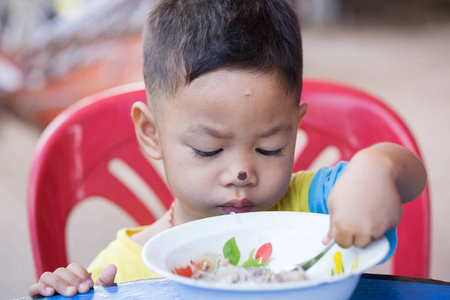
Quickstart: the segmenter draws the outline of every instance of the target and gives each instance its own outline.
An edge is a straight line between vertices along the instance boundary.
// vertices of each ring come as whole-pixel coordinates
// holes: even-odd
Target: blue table
[[[450,299],[450,282],[428,279],[386,275],[370,274],[363,274],[353,295],[351,300],[364,299],[394,299],[398,300],[403,299]],[[59,295],[54,296],[46,299],[56,300],[67,299],[83,300],[106,299],[144,299],[167,300],[181,300],[172,282],[163,278],[153,278],[155,279],[141,280],[109,285],[97,286],[92,290],[85,294],[79,294],[75,297],[69,298]],[[26,297],[19,300],[43,299],[45,297]]]

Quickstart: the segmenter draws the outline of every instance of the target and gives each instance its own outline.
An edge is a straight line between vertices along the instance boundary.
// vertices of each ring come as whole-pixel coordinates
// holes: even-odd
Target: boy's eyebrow
[[[216,130],[212,128],[199,125],[201,126],[193,126],[187,129],[186,133],[193,136],[200,135],[208,135],[216,138],[225,139],[229,139],[233,137],[233,133],[223,133]]]
[[[186,133],[193,136],[198,135],[208,135],[216,138],[225,139],[229,139],[233,137],[233,133],[223,133],[216,130],[212,128],[204,126],[192,126],[186,130]],[[258,137],[264,138],[269,137],[275,135],[279,133],[285,132],[287,133],[292,131],[292,126],[288,124],[280,124],[263,133]]]
[[[277,134],[281,132],[288,132],[292,131],[292,126],[288,124],[280,124],[263,133],[260,137],[265,138],[265,137],[269,137]]]

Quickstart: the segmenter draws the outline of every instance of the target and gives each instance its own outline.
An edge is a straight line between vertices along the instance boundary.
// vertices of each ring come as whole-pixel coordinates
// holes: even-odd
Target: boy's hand
[[[351,246],[361,247],[365,247],[373,240],[381,238],[384,233],[394,228],[400,220],[403,210],[399,194],[394,182],[380,170],[367,173],[369,170],[366,169],[365,175],[358,172],[354,166],[349,165],[337,182],[330,195],[328,201],[328,206],[330,217],[330,228],[329,237],[334,238],[337,244],[343,248],[347,248]]]
[[[72,263],[67,266],[67,268],[59,268],[53,272],[46,272],[40,277],[39,282],[35,284],[30,288],[29,295],[31,296],[39,294],[43,296],[52,296],[56,292],[64,296],[73,296],[78,293],[87,293],[94,285],[94,283],[89,272],[79,264]],[[112,265],[108,265],[103,269],[95,283],[96,284],[107,284],[114,283],[114,280],[117,270],[116,266]]]
[[[333,188],[329,196],[327,204],[330,216],[330,230],[327,238],[334,238],[337,244],[345,249],[351,246],[365,247],[373,240],[379,239],[388,231],[392,229],[399,223],[403,210],[402,204],[413,200],[419,196],[425,187],[427,179],[424,167],[418,158],[412,152],[398,145],[386,143],[381,143],[360,151],[353,157],[346,169]]]

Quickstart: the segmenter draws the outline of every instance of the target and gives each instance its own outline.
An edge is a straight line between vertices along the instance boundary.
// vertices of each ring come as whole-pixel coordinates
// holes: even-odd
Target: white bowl
[[[253,213],[233,214],[216,217],[207,218],[177,226],[159,234],[146,243],[141,253],[144,264],[154,272],[173,281],[182,299],[315,299],[348,299],[352,295],[361,274],[384,259],[389,250],[389,243],[385,237],[372,243],[363,249],[355,248],[343,249],[336,245],[315,265],[306,273],[308,280],[291,282],[256,284],[239,284],[204,281],[172,274],[173,269],[185,266],[206,252],[222,253],[223,245],[234,236],[241,255],[239,265],[249,257],[251,251],[268,242],[272,244],[272,259],[267,267],[276,272],[291,269],[293,265],[317,255],[324,247],[321,241],[329,230],[329,216],[322,214],[291,212],[255,212]],[[334,258],[337,251],[341,253],[344,272],[332,275],[332,269],[336,266]],[[351,269],[357,256],[357,268]]]

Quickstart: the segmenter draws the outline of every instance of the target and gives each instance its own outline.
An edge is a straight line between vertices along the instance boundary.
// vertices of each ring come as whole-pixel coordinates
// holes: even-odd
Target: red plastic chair
[[[308,103],[308,110],[300,126],[306,134],[307,139],[306,143],[298,155],[294,164],[294,171],[308,169],[311,164],[327,147],[332,146],[339,150],[336,160],[349,160],[359,150],[380,142],[390,142],[402,145],[421,157],[419,150],[412,135],[405,124],[396,113],[376,98],[356,89],[336,84],[317,81],[305,80],[301,100]],[[430,222],[429,193],[428,184],[424,192],[416,200],[404,205],[404,212],[402,219],[397,228],[398,238],[398,245],[395,253],[392,258],[391,274],[418,277],[429,277]]]
[[[43,272],[67,265],[65,238],[65,227],[69,214],[76,204],[91,196],[101,196],[111,200],[133,217],[138,224],[151,224],[174,200],[165,182],[140,153],[135,137],[134,129],[129,113],[134,101],[145,101],[145,92],[142,85],[128,85],[86,98],[66,110],[47,127],[40,139],[31,170],[28,194],[28,210],[33,251],[38,278]],[[307,142],[296,159],[294,170],[307,169],[317,156],[331,144],[339,149],[340,159],[349,160],[354,153],[377,142],[388,141],[403,145],[419,155],[416,144],[403,122],[387,107],[374,98],[354,89],[333,84],[305,80],[302,100],[309,103],[308,112],[301,125],[307,136]],[[429,243],[429,211],[428,188],[418,199],[406,205],[403,218],[398,227],[399,242],[397,250],[393,257],[392,273],[398,275],[428,277]],[[161,201],[154,204],[160,208],[153,212],[141,202],[137,193],[131,189],[127,183],[118,179],[113,166],[119,163],[134,170],[134,180],[144,181]]]
[[[70,213],[77,204],[90,196],[99,196],[110,200],[126,212],[140,225],[149,225],[166,211],[172,202],[173,198],[165,182],[158,173],[141,154],[136,139],[134,126],[130,116],[132,104],[137,101],[145,101],[145,92],[142,84],[132,84],[107,91],[81,100],[63,112],[49,124],[40,138],[31,169],[28,193],[28,214],[35,265],[38,278],[44,271],[52,271],[59,267],[67,265],[66,242],[65,227]],[[130,188],[129,178],[140,181],[141,186],[147,184],[153,191],[157,198],[151,206],[152,211],[139,198],[139,189]],[[118,176],[125,171],[125,178]]]

